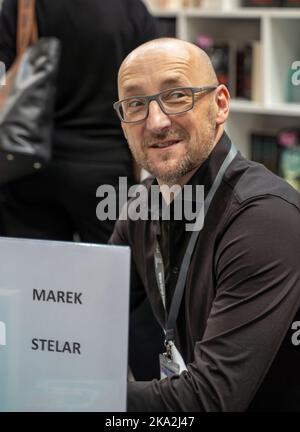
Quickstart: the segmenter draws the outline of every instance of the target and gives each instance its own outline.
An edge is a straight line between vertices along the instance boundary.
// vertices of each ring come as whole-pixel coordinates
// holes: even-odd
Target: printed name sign
[[[99,245],[0,238],[0,411],[126,411],[126,403],[129,287],[130,248]]]

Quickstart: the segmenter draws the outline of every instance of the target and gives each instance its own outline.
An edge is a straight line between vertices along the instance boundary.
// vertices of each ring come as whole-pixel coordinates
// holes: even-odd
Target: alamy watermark
[[[0,61],[0,87],[6,85],[6,68],[4,63]]]
[[[115,221],[116,219],[125,220],[129,219],[134,221],[141,220],[180,220],[185,221],[185,227],[186,231],[197,231],[202,229],[204,221],[204,186],[200,185],[185,185],[182,187],[178,185],[173,185],[172,187],[155,185],[148,187],[142,184],[132,186],[128,188],[127,177],[120,177],[117,189],[111,185],[103,185],[99,186],[96,192],[96,196],[101,199],[96,209],[97,218],[102,221],[107,220]],[[173,201],[172,206],[168,204]]]
[[[295,86],[299,86],[300,84],[300,60],[298,61],[294,61],[291,66],[291,69],[295,71],[292,75],[291,79],[292,81],[292,85]]]
[[[0,321],[0,345],[5,346],[6,344],[6,327],[4,322]]]
[[[294,330],[294,333],[292,334],[291,341],[294,346],[299,346],[300,344],[300,321],[294,321],[291,326],[291,330]]]

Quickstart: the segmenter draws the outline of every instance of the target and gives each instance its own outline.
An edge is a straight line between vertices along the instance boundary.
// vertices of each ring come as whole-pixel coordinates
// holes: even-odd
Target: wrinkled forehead
[[[166,88],[180,86],[199,85],[199,66],[194,56],[192,56],[188,49],[180,47],[170,46],[167,48],[159,48],[136,51],[125,60],[120,69],[118,78],[119,94],[120,98],[127,97],[133,95],[139,95],[158,92]]]

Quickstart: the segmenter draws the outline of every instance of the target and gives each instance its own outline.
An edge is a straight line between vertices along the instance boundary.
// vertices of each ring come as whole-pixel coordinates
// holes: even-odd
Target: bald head
[[[177,62],[184,62],[190,65],[191,69],[198,74],[199,79],[201,79],[201,85],[217,84],[218,82],[215,72],[210,59],[204,51],[195,45],[191,43],[174,38],[160,38],[145,43],[141,45],[133,51],[126,57],[121,66],[119,72],[119,88],[122,83],[122,78],[128,74],[132,69],[139,65],[143,66],[146,74],[149,69],[150,65],[154,65],[162,64],[165,58],[170,68],[170,72],[174,71],[173,66],[176,68]]]
[[[206,159],[222,135],[225,122],[229,111],[228,107],[229,94],[225,86],[218,84],[216,75],[210,60],[206,53],[193,44],[173,38],[161,38],[143,44],[129,54],[120,67],[118,79],[119,95],[120,102],[116,106],[120,108],[119,115],[123,121],[122,127],[133,155],[137,162],[158,179],[159,184],[168,184],[185,183],[194,170]],[[135,120],[137,115],[142,120]],[[125,112],[126,116],[122,117]]]

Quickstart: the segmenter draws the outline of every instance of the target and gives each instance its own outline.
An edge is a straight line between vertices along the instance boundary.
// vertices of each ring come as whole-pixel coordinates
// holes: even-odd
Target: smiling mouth
[[[167,140],[169,141],[158,142],[154,143],[149,146],[151,148],[165,148],[170,147],[181,142],[181,140]]]

